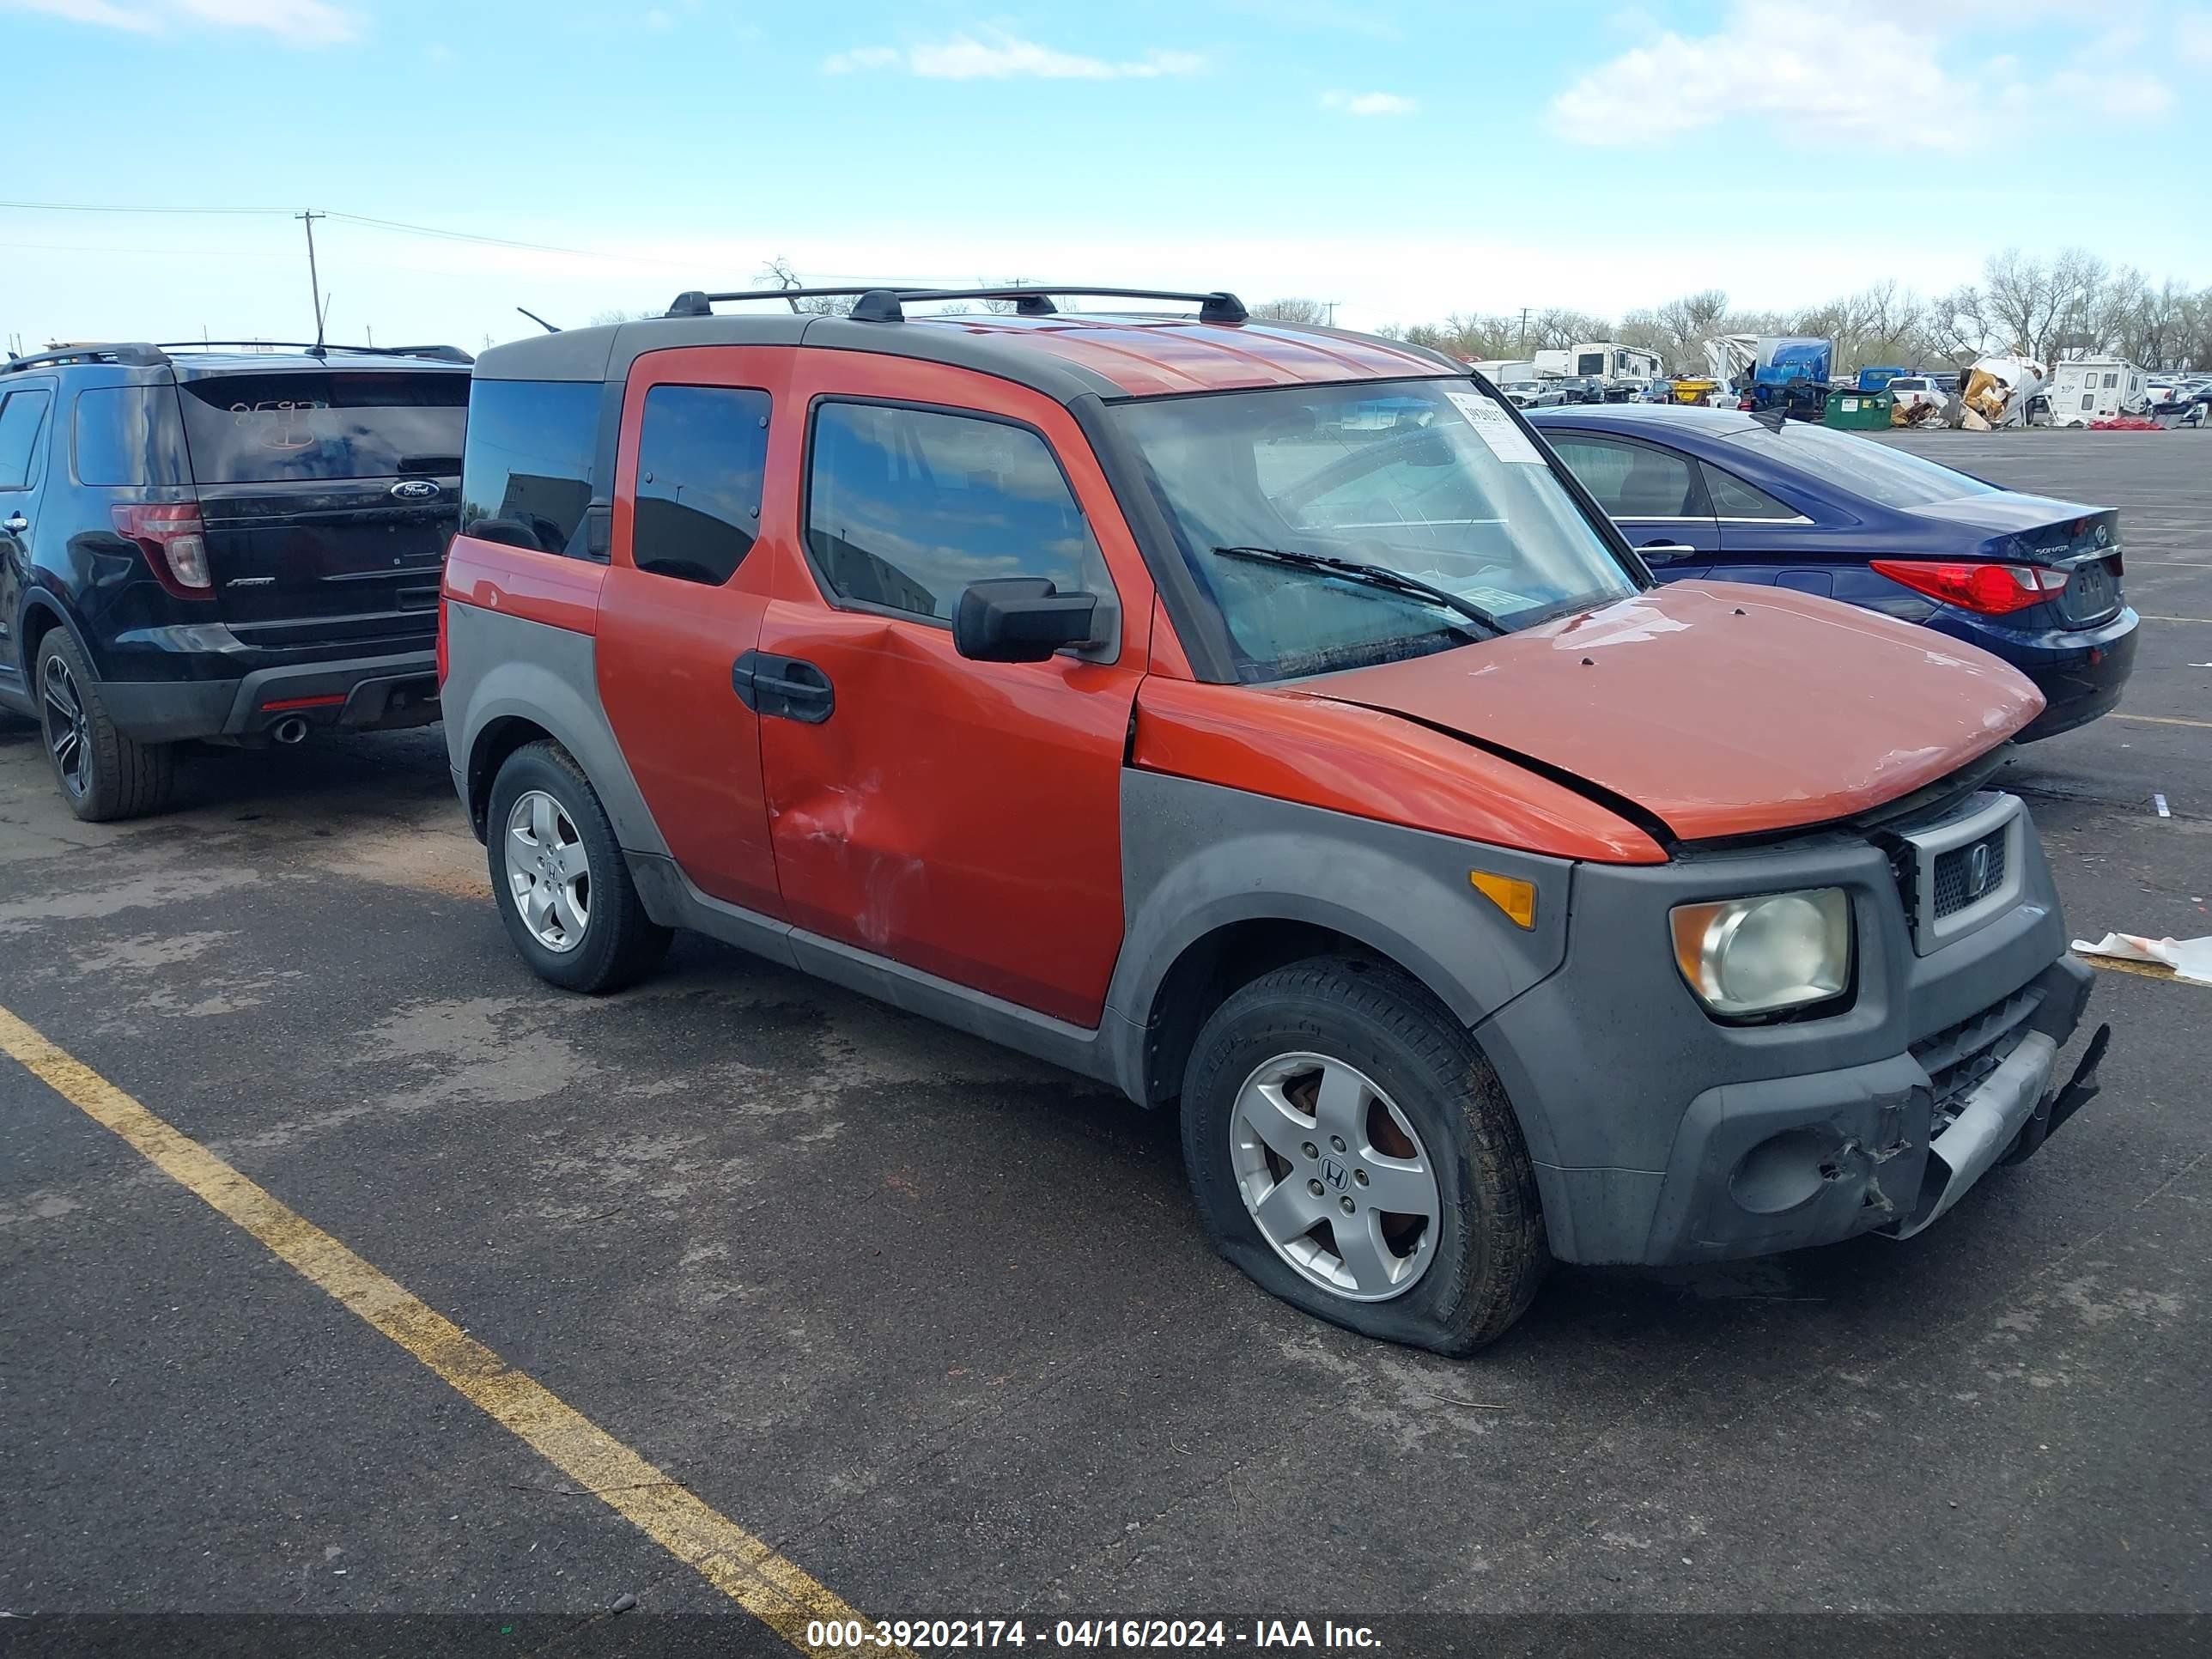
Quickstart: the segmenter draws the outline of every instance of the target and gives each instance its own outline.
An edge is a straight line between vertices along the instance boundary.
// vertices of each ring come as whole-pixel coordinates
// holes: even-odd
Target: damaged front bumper
[[[2096,1069],[2109,1042],[2109,1027],[2100,1029],[2069,1081],[2054,1087],[2057,1055],[2086,1007],[2090,969],[2070,955],[2052,963],[2030,984],[1971,1019],[1930,1036],[1892,1060],[1765,1083],[1725,1085],[1694,1099],[1682,1125],[1643,1259],[1656,1263],[1726,1259],[1832,1243],[1867,1231],[1908,1239],[1939,1220],[1995,1164],[2027,1158],[2097,1091]]]
[[[2057,893],[2033,828],[2022,813],[2004,820],[2006,886],[1981,910],[1954,905],[1916,928],[1926,871],[1993,811],[1978,796],[1909,829],[1914,858],[1842,833],[1684,857],[1662,866],[1576,867],[1569,948],[1561,968],[1474,1028],[1522,1119],[1554,1256],[1577,1263],[1684,1264],[1793,1250],[1877,1231],[1909,1237],[1942,1216],[1995,1163],[2029,1154],[2094,1093],[2104,1036],[2063,1087],[2055,1066],[2087,1010],[2093,971],[2069,953]],[[1729,895],[1828,887],[1844,889],[1855,914],[1855,989],[1844,1007],[1810,1018],[1738,1025],[1714,1020],[1697,1006],[1670,958],[1651,949],[1675,906]]]

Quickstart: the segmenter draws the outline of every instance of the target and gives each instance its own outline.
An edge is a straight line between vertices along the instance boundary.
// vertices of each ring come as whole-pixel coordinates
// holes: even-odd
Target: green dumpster
[[[1847,388],[1831,391],[1826,402],[1823,422],[1827,427],[1850,430],[1871,430],[1889,428],[1895,397],[1887,391],[1869,392]]]

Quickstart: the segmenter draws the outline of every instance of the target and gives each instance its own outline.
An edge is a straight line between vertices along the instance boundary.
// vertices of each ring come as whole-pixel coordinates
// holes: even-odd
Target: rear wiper
[[[1322,572],[1386,590],[1425,599],[1478,624],[1493,635],[1502,635],[1510,631],[1497,617],[1479,605],[1455,593],[1394,568],[1325,555],[1254,545],[1217,545],[1211,550],[1217,555],[1261,561]]]

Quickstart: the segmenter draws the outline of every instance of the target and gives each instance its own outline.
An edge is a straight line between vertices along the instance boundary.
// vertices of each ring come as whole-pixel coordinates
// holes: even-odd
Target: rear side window
[[[467,414],[469,378],[459,373],[316,371],[217,375],[182,380],[179,387],[194,474],[198,483],[221,484],[389,477],[404,474],[451,475],[458,471]]]
[[[1716,515],[1723,519],[1787,520],[1802,517],[1796,511],[1758,488],[1719,468],[1706,464],[1702,471]]]
[[[28,488],[33,482],[31,471],[51,393],[43,388],[16,391],[6,396],[4,403],[0,403],[0,490],[18,490]]]
[[[597,382],[478,380],[474,382],[469,405],[462,514],[464,532],[472,536],[559,555],[585,556],[580,532],[592,495],[602,386]]]
[[[807,546],[823,580],[841,599],[947,621],[968,583],[992,578],[1042,575],[1064,591],[1110,591],[1103,557],[1056,460],[1041,435],[1029,428],[997,421],[909,408],[827,402],[816,413],[807,509]]]
[[[646,395],[641,419],[632,546],[633,562],[640,570],[708,586],[727,581],[751,548],[757,533],[771,399],[765,392],[740,388],[666,385],[652,387]]]
[[[73,436],[75,474],[79,483],[89,486],[147,486],[190,483],[191,476],[185,452],[174,390],[167,386],[124,386],[91,388],[80,392],[75,400]]]
[[[1615,519],[1710,517],[1696,471],[1686,458],[1644,445],[1623,443],[1578,434],[1547,434],[1551,446],[1608,515]]]

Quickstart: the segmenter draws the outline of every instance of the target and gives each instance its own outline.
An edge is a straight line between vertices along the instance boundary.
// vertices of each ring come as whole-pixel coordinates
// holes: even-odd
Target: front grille
[[[1888,856],[1916,954],[1923,956],[1994,920],[2018,899],[2023,886],[2025,820],[2016,798],[1987,790],[1954,803],[1939,815],[1914,815],[1872,836]]]
[[[1929,1074],[1936,1108],[1929,1136],[1939,1135],[1960,1110],[1967,1098],[2016,1047],[2043,1000],[2043,992],[2030,986],[1996,1003],[1973,1016],[1911,1044],[1910,1053]]]
[[[1933,866],[1933,914],[1937,920],[1950,916],[2001,885],[2007,873],[2008,829],[2000,829],[1968,845],[1937,854]]]

